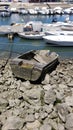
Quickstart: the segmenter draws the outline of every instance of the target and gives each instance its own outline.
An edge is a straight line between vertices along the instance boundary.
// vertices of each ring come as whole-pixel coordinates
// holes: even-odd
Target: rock
[[[25,120],[27,122],[34,122],[35,120],[35,116],[32,114],[27,114]]]
[[[58,114],[54,107],[52,108],[54,109],[48,116],[48,118],[53,119],[54,119],[58,118]]]
[[[52,88],[52,85],[48,84],[46,85],[45,86],[44,84],[43,89],[47,91]]]
[[[35,119],[38,119],[40,115],[39,113],[35,113]]]
[[[40,112],[40,119],[44,120],[44,119],[48,117],[48,113],[44,112]]]
[[[35,121],[31,123],[27,123],[26,126],[26,127],[28,130],[32,130],[40,127],[41,124],[40,123],[38,120],[35,120]]]
[[[56,71],[52,71],[52,73],[50,74],[52,77],[56,75]]]
[[[64,97],[64,93],[63,92],[56,89],[55,91],[56,95],[56,98],[62,101],[62,100]]]
[[[26,90],[24,86],[21,86],[20,89],[21,92],[25,92]]]
[[[3,98],[0,97],[0,107],[3,107],[4,108],[8,106],[9,104],[7,100]]]
[[[42,82],[42,84],[49,84],[49,79],[50,77],[47,73],[45,77],[45,78]]]
[[[11,85],[10,86],[11,89],[16,89],[17,87],[17,86],[13,84]]]
[[[63,104],[58,104],[57,106],[58,114],[60,118],[64,123],[66,119],[66,115],[68,114],[68,107],[66,103],[61,103]]]
[[[24,86],[24,88],[28,90],[32,88],[32,86],[29,81],[25,81],[27,82],[24,82],[23,81],[22,86]]]
[[[11,81],[9,80],[5,82],[6,87],[7,86],[10,86],[11,85]]]
[[[62,83],[60,84],[59,85],[59,89],[61,89],[62,90],[67,89],[67,85],[66,85]]]
[[[2,128],[2,130],[15,129],[20,129],[21,130],[23,126],[23,122],[24,123],[22,119],[18,117],[12,116],[13,117],[8,117],[8,118]]]
[[[73,87],[73,81],[72,81],[68,83],[68,87]]]
[[[18,106],[20,104],[20,100],[16,99],[9,99],[9,106],[12,107],[16,105]]]
[[[73,108],[73,96],[67,96],[65,99],[65,101],[68,106],[72,106]]]
[[[73,130],[73,113],[71,113],[67,115],[66,118],[65,128],[68,130]]]
[[[2,129],[2,125],[3,125],[1,121],[0,122],[0,130]]]
[[[13,100],[9,99],[9,106],[12,107],[16,105],[15,102],[15,100]]]
[[[26,110],[28,114],[34,114],[35,110],[34,112],[34,107],[30,107]]]
[[[7,64],[3,71],[0,72],[0,124],[1,122],[0,126],[2,130],[14,129],[25,130],[60,130],[73,130],[73,60],[65,60],[65,58],[62,62],[61,60],[60,63],[57,67],[56,70],[52,71],[52,73],[48,74],[46,74],[44,81],[43,80],[41,84],[36,83],[31,84],[30,81],[22,81],[17,79],[13,77],[9,64]],[[0,63],[0,67],[1,65],[3,63]]]
[[[50,125],[46,124],[45,124],[41,126],[40,129],[41,130],[51,130],[52,128]]]
[[[25,92],[26,96],[28,96],[29,99],[34,100],[38,100],[36,99],[40,100],[40,94],[41,90],[39,88],[35,89],[36,88],[29,90]]]
[[[64,124],[62,124],[58,123],[58,130],[66,130],[64,128]]]
[[[58,130],[57,122],[51,119],[49,119],[48,123],[48,125],[49,123],[52,128],[52,130]]]
[[[0,80],[0,85],[2,85],[6,82],[5,81],[4,77],[1,77]]]
[[[21,80],[18,80],[16,83],[17,88],[20,88],[21,86]]]
[[[48,114],[52,112],[53,110],[53,104],[49,104],[51,105],[44,105],[43,107],[44,111],[48,113]]]
[[[15,110],[14,108],[12,113],[14,116],[18,116],[20,114],[20,110],[15,108]]]
[[[48,90],[50,91],[45,92],[44,101],[46,104],[54,103],[56,99],[56,95],[54,91],[53,90],[53,89]]]
[[[25,126],[21,129],[24,130],[28,130]]]

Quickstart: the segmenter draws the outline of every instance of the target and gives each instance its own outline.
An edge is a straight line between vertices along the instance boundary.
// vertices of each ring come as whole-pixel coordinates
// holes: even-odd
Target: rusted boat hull
[[[12,71],[15,76],[23,79],[33,81],[37,81],[42,75],[44,73],[48,71],[58,63],[58,55],[56,54],[52,56],[52,54],[50,57],[49,52],[46,51],[48,50],[36,50],[38,51],[33,51],[27,52],[24,54],[11,60],[10,64],[11,66]],[[38,55],[39,53],[42,54],[39,52],[42,52],[43,56],[42,55]],[[44,54],[46,54],[45,56],[43,53],[43,52],[48,52]]]

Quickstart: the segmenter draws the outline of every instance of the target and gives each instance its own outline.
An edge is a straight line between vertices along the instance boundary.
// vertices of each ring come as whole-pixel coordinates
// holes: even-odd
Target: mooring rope
[[[13,51],[13,43],[10,43],[9,45],[10,47],[9,54],[4,64],[2,65],[0,69],[1,73],[2,73],[2,72],[5,68],[5,67],[9,61],[10,57],[11,58]]]

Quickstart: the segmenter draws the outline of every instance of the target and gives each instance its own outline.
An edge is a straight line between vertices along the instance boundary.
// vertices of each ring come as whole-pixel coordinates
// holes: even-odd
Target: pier
[[[25,24],[21,24],[23,23],[19,24],[16,24],[12,26],[10,25],[0,26],[0,35],[5,35],[11,33],[15,34],[15,33],[24,31],[23,30],[23,28]]]

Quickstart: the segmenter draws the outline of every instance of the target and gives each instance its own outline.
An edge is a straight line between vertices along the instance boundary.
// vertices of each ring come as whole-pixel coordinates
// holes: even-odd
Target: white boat
[[[28,9],[28,13],[31,15],[35,15],[39,13],[34,9]]]
[[[47,43],[58,45],[63,46],[73,46],[73,35],[47,35],[49,36],[44,36],[43,38],[46,42]]]
[[[42,37],[46,35],[42,32],[21,32],[23,33],[18,33],[19,36],[23,38],[35,40],[38,40],[44,38]]]
[[[65,9],[64,10],[64,14],[71,14],[71,8],[67,8]]]
[[[11,7],[10,11],[13,13],[17,13],[18,12],[16,7]]]
[[[62,8],[58,6],[59,7],[55,7],[53,10],[54,14],[63,14],[63,9]]]
[[[11,14],[11,12],[7,10],[2,10],[4,11],[0,11],[0,16],[3,17],[9,17]]]
[[[69,25],[65,25],[61,26],[61,30],[68,31],[73,31],[73,25],[71,24]]]
[[[31,21],[27,23],[26,23],[24,27],[22,32],[18,33],[19,36],[23,38],[32,39],[38,39],[36,40],[41,39],[42,39],[43,36],[45,36],[45,34],[42,30],[42,27],[43,25],[41,21]]]
[[[57,30],[53,30],[51,31],[46,31],[45,34],[48,35],[72,35],[73,37],[73,31],[67,31]]]
[[[19,8],[18,13],[24,15],[28,14],[28,10],[27,10],[24,8]]]

